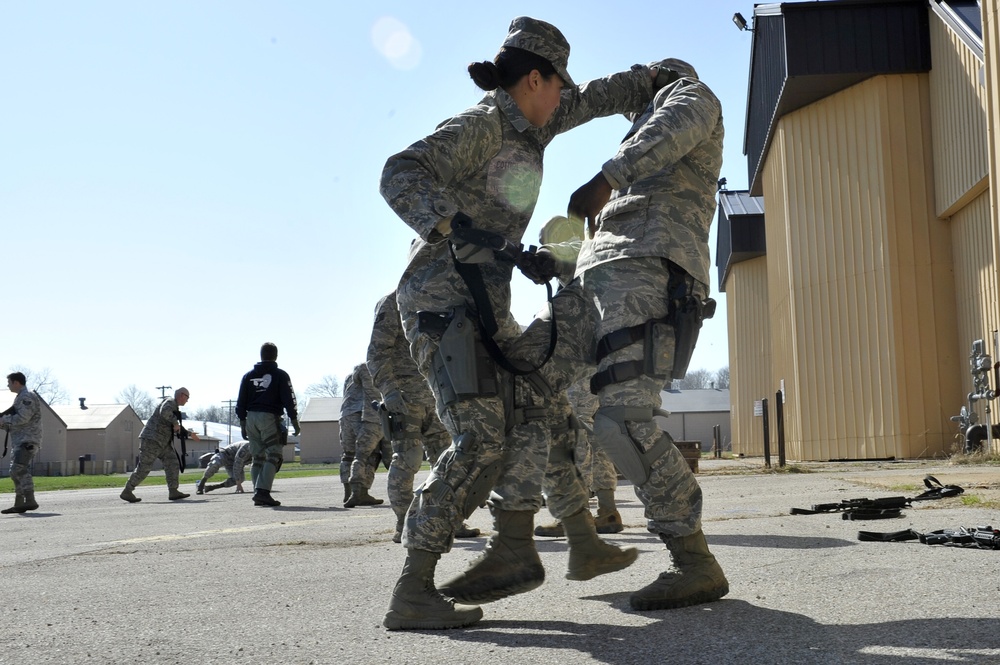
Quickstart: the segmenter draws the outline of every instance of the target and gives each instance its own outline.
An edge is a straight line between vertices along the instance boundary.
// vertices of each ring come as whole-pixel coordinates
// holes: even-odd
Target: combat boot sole
[[[682,608],[717,601],[729,593],[729,585],[724,576],[720,580],[714,575],[696,572],[681,573],[677,572],[660,573],[658,580],[630,595],[629,602],[632,608],[639,611],[650,611]]]
[[[545,537],[551,537],[556,538],[565,536],[565,531],[561,522],[556,522],[545,525],[539,525],[534,528],[534,536]]]
[[[461,603],[483,603],[492,602],[534,590],[544,583],[545,573],[542,563],[513,566],[495,558],[491,562],[494,571],[487,570],[485,566],[480,567],[474,566],[439,588],[439,592]]]
[[[483,616],[482,608],[472,606],[455,605],[442,598],[431,607],[424,603],[411,603],[394,595],[389,609],[383,620],[383,626],[389,630],[440,630],[465,627],[478,622]]]
[[[589,556],[585,561],[574,562],[573,552],[571,548],[569,568],[565,576],[566,579],[576,581],[586,581],[598,576],[622,570],[633,564],[636,560],[639,553],[636,548],[628,548],[622,549],[609,547],[608,550],[600,552],[599,556]]]

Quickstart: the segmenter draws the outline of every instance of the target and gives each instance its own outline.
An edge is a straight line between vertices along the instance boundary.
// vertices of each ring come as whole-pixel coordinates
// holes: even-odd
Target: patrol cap
[[[511,47],[526,50],[548,60],[567,86],[576,86],[566,69],[571,46],[560,31],[554,26],[548,23],[531,17],[522,16],[516,18],[511,22],[508,34],[502,47]]]
[[[675,72],[681,77],[688,77],[698,79],[698,74],[692,65],[682,60],[674,58],[669,58],[659,61],[653,62],[648,65],[650,68],[655,67],[671,70]]]

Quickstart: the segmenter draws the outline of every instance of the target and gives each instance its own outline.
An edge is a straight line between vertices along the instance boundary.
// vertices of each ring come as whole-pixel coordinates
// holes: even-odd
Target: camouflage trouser
[[[619,260],[597,265],[584,273],[583,284],[596,297],[602,316],[596,332],[598,340],[608,333],[666,316],[668,312],[667,298],[669,273],[666,260],[651,257]],[[702,509],[702,492],[693,473],[676,447],[671,444],[666,453],[653,462],[649,480],[634,490],[644,506],[650,532],[673,536],[687,535],[699,529]],[[601,407],[621,405],[648,408],[662,408],[661,391],[671,378],[659,379],[644,375],[624,382],[611,384],[603,388],[598,395]],[[673,364],[674,344],[673,327],[657,323],[653,332],[657,340],[656,366],[670,368]],[[649,422],[629,422],[627,426],[633,440],[647,452],[664,434],[654,420]],[[598,370],[602,370],[613,364],[643,358],[644,344],[636,343],[611,353],[600,362]],[[696,285],[704,297],[708,289],[702,285]]]
[[[387,492],[390,504],[398,517],[405,516],[413,497],[413,486],[415,474],[420,470],[426,448],[429,458],[433,463],[450,442],[450,437],[434,411],[429,405],[408,405],[409,412],[404,416],[404,434],[392,441],[392,457],[387,477]]]
[[[349,483],[352,462],[355,459],[357,438],[360,431],[362,421],[361,411],[344,414],[340,420],[340,440],[342,448],[342,458],[340,464],[340,475],[341,483],[345,485]]]
[[[378,465],[374,463],[373,456],[380,448],[383,442],[383,433],[381,421],[371,421],[362,419],[355,446],[355,456],[350,466],[349,483],[360,483],[363,487],[368,488],[372,486]],[[385,457],[390,457],[392,453],[387,444],[384,450]]]
[[[210,460],[205,469],[202,480],[207,481],[224,466],[224,460],[221,454],[215,454]],[[231,478],[235,477],[232,465],[226,466],[227,475]]]
[[[130,476],[126,485],[127,489],[134,490],[148,475],[155,461],[160,460],[163,466],[168,489],[177,489],[179,485],[179,460],[172,444],[172,437],[164,442],[140,437],[139,456],[139,461],[137,466]]]
[[[448,406],[444,404],[440,388],[434,380],[432,364],[439,340],[436,336],[416,331],[415,321],[404,319],[404,327],[411,345],[411,353],[418,368],[431,386],[438,416],[452,438],[450,446],[435,462],[427,479],[414,492],[414,498],[407,512],[401,543],[407,548],[442,553],[450,551],[456,530],[464,521],[469,491],[484,471],[503,459],[505,444],[505,424],[503,399],[500,395],[463,397]],[[460,440],[464,447],[457,447]]]
[[[591,436],[587,435],[587,440],[592,449],[591,478],[590,489],[594,492],[605,490],[616,490],[618,483],[618,471],[614,464],[605,451],[598,445],[594,445]]]
[[[573,384],[588,378],[594,371],[592,360],[594,353],[593,331],[597,323],[597,313],[592,296],[584,291],[580,282],[575,281],[559,291],[551,303],[557,327],[558,342],[551,358],[538,372],[552,392],[539,402],[546,406],[546,431],[542,435],[531,431],[532,424],[518,425],[511,433],[512,437],[536,437],[547,440],[548,455],[544,467],[544,489],[549,510],[558,520],[587,508],[591,488],[586,484],[576,463],[577,432],[569,417],[574,413],[566,393]],[[511,346],[509,356],[538,367],[550,346],[551,319],[544,311]]]
[[[491,496],[491,504],[496,510],[537,512],[542,507],[542,493],[548,453],[551,441],[550,423],[546,413],[541,419],[519,422],[507,431],[504,450],[502,471]],[[519,377],[514,379],[514,393],[513,402],[516,414],[537,406],[545,407],[544,399],[533,393],[525,379]]]
[[[246,420],[250,451],[252,455],[251,476],[255,490],[270,491],[283,453],[280,435],[281,424],[279,416],[273,413],[249,411]]]
[[[41,444],[30,442],[22,442],[13,446],[11,452],[10,475],[16,494],[22,495],[27,492],[34,492],[34,487],[31,469],[32,462]]]

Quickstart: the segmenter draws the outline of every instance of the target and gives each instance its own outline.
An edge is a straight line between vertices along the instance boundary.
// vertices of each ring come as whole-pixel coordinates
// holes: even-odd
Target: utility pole
[[[233,405],[237,400],[230,399],[221,403],[228,404],[229,410],[227,424],[227,430],[229,434],[229,444],[233,443],[232,442],[232,411]]]
[[[172,386],[160,386],[155,388],[161,391],[161,401],[165,398],[166,394],[166,390],[172,389]]]

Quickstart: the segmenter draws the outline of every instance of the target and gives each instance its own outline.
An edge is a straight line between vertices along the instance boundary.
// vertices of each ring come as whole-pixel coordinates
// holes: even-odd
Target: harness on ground
[[[899,542],[913,540],[918,540],[923,544],[996,550],[1000,550],[1000,530],[995,529],[991,526],[979,526],[975,527],[959,527],[955,529],[944,529],[925,533],[921,533],[911,529],[902,531],[885,533],[864,531],[858,531],[858,540],[868,542]]]

